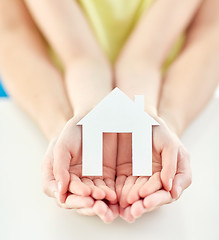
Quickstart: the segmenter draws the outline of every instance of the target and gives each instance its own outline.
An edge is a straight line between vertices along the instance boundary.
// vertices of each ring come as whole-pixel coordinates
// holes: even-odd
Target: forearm
[[[145,98],[145,110],[152,115],[156,115],[160,91],[161,81],[161,67],[170,50],[180,33],[182,33],[195,13],[201,1],[200,0],[188,1],[160,0],[162,1],[156,1],[146,13],[145,12],[130,36],[121,53],[116,64],[116,84],[131,97],[136,94],[143,94]]]
[[[126,93],[128,96],[134,100],[134,95],[144,95],[144,110],[153,116],[157,115],[157,109],[159,97],[161,78],[161,71],[157,68],[153,68],[144,64],[144,62],[136,61],[129,65],[125,65],[119,63],[116,67],[116,86]]]
[[[162,90],[159,108],[159,115],[165,119],[177,133],[179,135],[181,135],[185,129],[206,105],[213,94],[218,83],[219,75],[219,52],[217,48],[219,41],[208,37],[204,37],[200,41],[190,45],[188,48],[184,50],[182,54],[169,70],[166,75]]]
[[[37,1],[29,0],[25,0],[28,6],[40,28],[43,32],[60,57],[64,65],[65,77],[65,81],[71,104],[74,109],[74,115],[84,115],[90,110],[108,93],[112,90],[112,84],[111,66],[100,48],[81,9],[76,1],[68,0],[59,1],[47,0],[46,1],[42,0]],[[46,17],[48,21],[43,21]]]
[[[67,89],[71,104],[74,110],[74,115],[78,117],[82,117],[86,114],[94,107],[111,91],[113,87],[112,74],[111,67],[108,65],[101,62],[96,61],[89,58],[83,57],[81,58],[76,58],[72,63],[67,69],[65,75],[66,73],[65,80]]]
[[[216,0],[205,0],[196,17],[193,21],[188,31],[186,43],[182,52],[178,58],[170,68],[166,75],[162,90],[159,109],[159,114],[174,128],[178,135],[182,134],[184,130],[206,105],[214,92],[219,80],[219,51],[218,47],[219,43],[219,18],[217,13],[219,10],[219,2]]]
[[[23,11],[23,7],[16,0],[11,10],[13,14],[13,18],[10,16],[4,16],[1,13],[1,20],[0,33],[1,37],[0,52],[0,70],[2,78],[10,95],[38,124],[47,138],[50,139],[58,134],[72,114],[71,108],[65,92],[62,76],[54,66],[47,55],[46,49],[43,41],[25,11]]]
[[[93,60],[102,61],[106,61],[106,59],[100,48],[90,27],[79,5],[76,0],[61,0],[63,1],[55,0],[25,0],[28,8],[34,18],[40,29],[44,34],[47,39],[53,48],[59,56],[63,64],[65,69],[76,59],[82,57],[89,58]]]
[[[196,13],[200,5],[203,0],[187,0],[183,1],[167,0],[160,0],[154,2],[147,12],[144,13],[139,22],[133,31],[123,49],[120,55],[120,58],[126,58],[126,62],[132,61],[133,62],[137,61],[142,62],[146,65],[154,67],[161,68],[163,63],[167,57],[174,44],[179,37],[185,30]]]

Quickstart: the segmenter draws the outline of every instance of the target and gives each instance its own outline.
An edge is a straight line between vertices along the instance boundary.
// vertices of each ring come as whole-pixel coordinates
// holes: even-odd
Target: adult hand
[[[81,164],[81,127],[76,125],[78,118],[72,118],[66,125],[59,137],[51,142],[46,153],[42,168],[43,172],[43,184],[45,193],[49,196],[56,197],[60,206],[67,208],[86,208],[86,210],[78,211],[84,214],[90,214],[91,210],[90,207],[93,207],[93,213],[98,214],[105,222],[110,221],[117,216],[116,213],[116,195],[114,187],[116,161],[117,139],[116,134],[104,134],[103,156],[104,155],[103,177],[83,177],[81,174],[82,165]],[[109,203],[107,204],[101,200],[105,199]]]

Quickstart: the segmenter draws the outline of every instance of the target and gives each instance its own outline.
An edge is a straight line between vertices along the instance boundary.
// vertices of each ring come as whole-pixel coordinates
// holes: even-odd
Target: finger
[[[192,174],[190,164],[190,160],[188,155],[187,154],[182,156],[179,156],[179,157],[177,173],[174,179],[173,183],[173,187],[171,191],[171,194],[174,199],[178,199],[183,191],[189,186],[191,185],[192,179]]]
[[[109,208],[110,208],[113,214],[113,220],[117,218],[119,214],[119,205],[117,204],[109,204]]]
[[[120,216],[121,218],[130,223],[134,222],[135,218],[132,216],[131,211],[131,207],[129,206],[125,208],[123,208],[120,206],[119,210]]]
[[[50,197],[57,197],[58,195],[57,184],[54,177],[53,172],[53,165],[52,167],[53,159],[53,149],[55,142],[55,140],[54,140],[50,142],[50,143],[45,154],[44,159],[42,163],[42,181],[43,189],[44,193]]]
[[[117,197],[117,195],[115,189],[115,180],[109,178],[105,178],[107,179],[104,179],[105,184],[113,191],[114,195],[113,197],[112,195],[112,199],[114,200],[109,200],[110,204],[114,204],[113,205],[117,203],[118,202]]]
[[[78,209],[77,212],[78,213],[82,215],[91,216],[97,215],[100,219],[106,223],[109,223],[113,221],[118,215],[118,205],[109,205],[109,206],[102,201],[101,200],[97,200],[94,205],[94,206],[90,208],[86,208]]]
[[[118,215],[119,214],[114,214],[116,213],[112,211],[112,207],[109,205],[107,210],[105,214],[103,215],[98,214],[98,215],[104,222],[105,223],[109,223],[113,222]]]
[[[54,176],[58,184],[58,188],[59,198],[60,203],[64,203],[67,196],[67,192],[69,187],[70,177],[69,171],[68,171],[71,159],[71,155],[67,148],[63,145],[57,143],[54,148],[54,161],[53,170]]]
[[[91,188],[91,195],[93,198],[98,200],[106,198],[105,197],[105,192],[101,189],[96,186],[95,186],[94,182],[90,179],[86,178],[82,178],[82,182],[87,185],[87,186]]]
[[[135,219],[141,217],[143,214],[156,210],[159,206],[152,208],[147,209],[147,208],[144,207],[143,201],[142,199],[137,201],[132,205],[131,204],[131,208],[130,210],[132,215]]]
[[[176,173],[177,160],[178,148],[173,145],[168,145],[170,146],[164,147],[162,154],[162,163],[161,178],[163,185],[163,186],[166,191],[170,191],[172,188],[172,184],[174,177]]]
[[[61,204],[58,204],[62,207],[68,209],[72,209],[85,208],[89,208],[93,206],[94,204],[94,200],[90,197],[86,197],[78,196],[73,194],[69,194],[66,199],[65,203]]]
[[[59,196],[57,189],[57,182],[54,180],[46,183],[43,183],[44,187],[43,185],[43,190],[46,195],[53,198],[57,198],[58,200]]]
[[[116,180],[116,192],[118,201],[120,201],[122,190],[123,187],[127,177],[124,175],[117,177]]]
[[[143,200],[139,200],[135,202],[131,205],[131,206],[130,210],[131,214],[134,218],[138,218],[145,212],[145,208],[143,204]]]
[[[131,176],[127,177],[127,178],[122,189],[121,197],[120,199],[120,203],[121,207],[125,208],[130,204],[127,201],[127,197],[130,190],[133,186],[134,185],[137,178],[136,176]]]
[[[93,206],[94,204],[94,200],[90,197],[85,197],[79,196],[72,194],[70,194],[67,198],[65,204],[68,209],[73,209],[84,208],[88,208]]]
[[[92,216],[96,215],[95,211],[94,211],[93,207],[89,207],[91,208],[85,208],[77,209],[76,212],[81,215],[88,216]]]
[[[116,199],[116,195],[115,192],[106,185],[105,181],[104,181],[101,179],[94,179],[93,181],[96,187],[100,188],[101,189],[105,192],[105,199],[109,201],[114,201]]]
[[[107,204],[100,200],[97,200],[93,208],[94,208],[94,212],[100,217],[100,219],[106,223],[109,223],[113,221],[115,217],[114,218],[115,214],[112,211],[107,205]]]
[[[144,198],[149,195],[161,189],[162,187],[162,183],[160,177],[160,172],[157,172],[153,174],[146,183],[142,186],[141,187],[139,191],[139,194],[141,198]]]
[[[157,207],[162,205],[167,204],[173,201],[171,196],[170,192],[164,190],[160,190],[148,196],[143,200],[143,204],[146,209],[153,209]]]
[[[135,202],[140,199],[139,191],[143,185],[147,182],[149,177],[138,177],[135,183],[131,189],[130,190],[127,196],[127,201],[129,204],[133,204]]]
[[[73,174],[69,175],[71,176],[71,180],[69,186],[69,191],[74,194],[82,196],[89,196],[91,193],[91,188],[87,185],[81,181],[81,180],[77,175]]]

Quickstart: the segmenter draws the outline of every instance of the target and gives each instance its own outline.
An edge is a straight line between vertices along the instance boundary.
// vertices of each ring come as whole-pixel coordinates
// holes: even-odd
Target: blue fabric
[[[1,77],[0,79],[0,97],[7,97],[7,94],[2,84]]]

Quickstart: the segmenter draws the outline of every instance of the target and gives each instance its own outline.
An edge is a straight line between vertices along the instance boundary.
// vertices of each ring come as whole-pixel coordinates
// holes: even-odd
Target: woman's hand
[[[43,164],[43,185],[45,193],[49,196],[57,198],[58,203],[61,207],[68,208],[80,209],[79,212],[85,215],[97,214],[100,218],[106,222],[112,221],[118,214],[118,209],[115,190],[114,189],[117,142],[117,138],[116,134],[105,134],[103,140],[104,141],[103,146],[103,177],[83,177],[81,174],[82,165],[81,152],[81,127],[76,125],[79,119],[75,117],[70,120],[66,125],[59,137],[51,142],[48,148]],[[103,200],[105,198],[105,202],[99,200]]]
[[[133,177],[131,171],[131,134],[120,134],[118,142],[117,174],[116,189],[120,205],[120,215],[128,221],[132,221],[144,213],[155,209],[160,206],[171,202],[175,199],[178,199],[181,194],[191,183],[191,171],[190,167],[189,156],[187,152],[178,137],[170,130],[162,119],[158,118],[157,120],[160,124],[160,126],[153,127],[153,157],[152,161],[153,175],[150,177]]]
[[[191,177],[190,159],[189,155],[187,151],[178,137],[173,131],[172,132],[162,118],[158,118],[160,119],[156,119],[161,125],[153,128],[153,172],[161,172],[161,179],[163,186],[166,191],[171,191],[172,196],[175,200],[179,197],[183,190],[184,190],[191,184],[191,180],[192,176]]]

